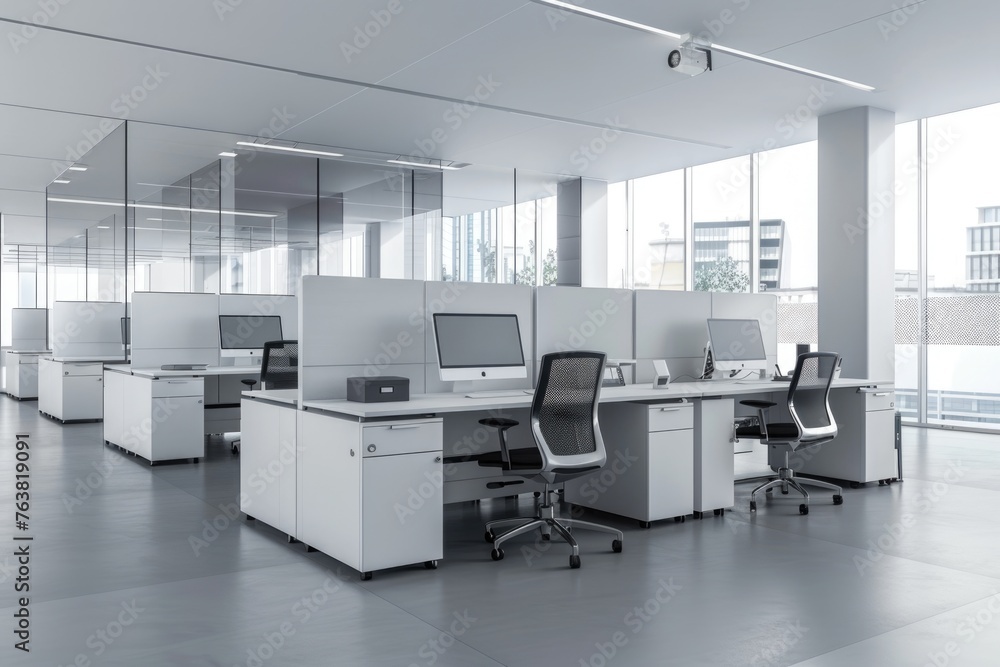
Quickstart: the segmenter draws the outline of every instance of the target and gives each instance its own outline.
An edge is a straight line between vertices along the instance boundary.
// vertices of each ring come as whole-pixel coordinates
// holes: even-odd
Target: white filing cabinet
[[[797,472],[857,483],[891,480],[898,477],[895,443],[895,396],[893,387],[874,388],[841,388],[832,390],[830,394],[831,409],[838,426],[838,435],[834,440],[823,445],[799,450],[790,456],[790,467]],[[783,465],[783,457],[773,452],[769,458],[772,466]]]
[[[734,505],[734,478],[735,474],[734,457],[734,400],[730,398],[705,398],[695,402],[694,419],[695,440],[694,509],[696,518],[708,511],[720,513]]]
[[[103,362],[69,362],[59,361],[49,358],[40,358],[39,363],[39,409],[41,413],[62,421],[89,420],[101,420],[103,415]]]
[[[240,492],[241,511],[280,530],[292,538],[297,537],[296,512],[297,490],[297,456],[296,431],[297,411],[294,406],[270,403],[260,400],[243,399],[241,410],[240,472],[241,480]]]
[[[105,409],[107,416],[104,425],[105,440],[146,459],[152,464],[159,461],[204,457],[205,449],[203,427],[204,413],[203,378],[153,378],[105,369]],[[119,419],[118,405],[122,405]]]
[[[8,351],[6,357],[6,392],[12,397],[20,400],[37,399],[38,395],[39,380],[38,376],[39,370],[38,363],[40,355],[45,353],[29,353],[14,351]]]
[[[577,505],[609,512],[639,520],[647,528],[650,522],[670,518],[680,518],[692,513],[692,500],[694,496],[694,449],[693,404],[686,402],[670,403],[608,403],[600,406],[599,419],[601,431],[607,453],[607,463],[602,470],[566,483],[565,499]]]
[[[423,562],[430,568],[443,556],[442,472],[443,421],[439,418],[366,423],[316,412],[300,411],[298,415],[298,539],[361,572],[364,580],[375,570]]]

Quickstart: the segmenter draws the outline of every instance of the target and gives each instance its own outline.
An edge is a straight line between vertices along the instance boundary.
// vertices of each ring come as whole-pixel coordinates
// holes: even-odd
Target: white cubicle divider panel
[[[536,328],[535,358],[537,363],[546,353],[576,350],[591,350],[604,352],[608,359],[633,359],[633,291],[620,289],[575,287],[562,286],[558,287],[540,287],[536,289]],[[627,381],[631,381],[632,368],[627,366],[623,370]]]
[[[11,349],[15,351],[47,351],[48,310],[41,308],[13,308],[11,324]]]
[[[757,319],[760,324],[765,350],[768,361],[768,369],[772,369],[777,362],[777,296],[769,294],[723,293],[712,293],[712,317],[727,319]],[[787,371],[791,369],[782,369]]]
[[[437,313],[516,314],[521,337],[521,344],[527,369],[527,378],[520,379],[475,381],[476,390],[511,389],[529,389],[533,387],[534,311],[532,287],[525,285],[490,284],[459,282],[426,282],[424,322],[425,329],[426,393],[449,392],[454,390],[455,382],[445,382],[440,380],[433,320],[433,315]]]
[[[216,367],[219,363],[219,335],[218,331],[219,297],[215,294],[148,292],[135,292],[132,299],[131,339],[132,367],[137,368],[158,368],[165,364],[206,364]]]
[[[425,337],[427,333],[424,321],[424,283],[420,281],[345,277],[303,276],[298,296],[299,308],[299,401],[346,398],[346,378],[356,376],[402,376],[410,379],[410,394],[424,393],[425,389]]]
[[[121,319],[126,316],[124,303],[110,302],[58,301],[53,304],[51,315],[52,328],[50,337],[53,356],[61,358],[67,357],[80,358],[84,357],[112,359],[124,358],[121,337]]]
[[[240,315],[263,316],[277,315],[281,317],[282,335],[285,340],[298,340],[298,303],[295,296],[285,295],[222,294],[219,298],[219,315]]]
[[[704,349],[708,339],[707,321],[712,315],[712,294],[705,292],[693,292],[650,290],[636,290],[635,295],[635,333],[636,383],[653,382],[653,360],[662,359],[666,361],[673,381],[684,381],[700,377],[704,360]]]

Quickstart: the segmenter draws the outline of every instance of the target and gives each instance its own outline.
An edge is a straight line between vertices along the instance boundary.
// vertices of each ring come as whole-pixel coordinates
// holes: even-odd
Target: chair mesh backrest
[[[261,374],[261,380],[262,386],[271,389],[283,389],[298,388],[298,346],[297,341],[271,341],[265,343]]]
[[[568,352],[548,354],[543,357],[541,369],[532,407],[532,417],[537,418],[542,440],[538,445],[556,456],[570,456],[597,452],[597,435],[595,430],[597,402],[602,381],[606,355],[595,352]]]
[[[789,411],[800,428],[802,437],[807,438],[812,434],[829,430],[836,427],[829,409],[828,398],[830,387],[839,358],[836,353],[815,352],[799,356],[788,396]]]

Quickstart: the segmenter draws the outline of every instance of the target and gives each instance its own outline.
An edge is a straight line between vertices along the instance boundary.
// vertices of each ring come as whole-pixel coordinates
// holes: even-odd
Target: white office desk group
[[[529,432],[530,395],[470,399],[462,394],[423,394],[404,402],[360,403],[340,399],[304,401],[299,410],[293,391],[244,392],[241,462],[242,511],[370,576],[372,570],[437,560],[442,557],[442,504],[534,491],[536,487],[480,466],[466,455],[499,448],[494,431],[482,449],[471,452],[462,445],[480,417],[502,414],[522,422],[510,432]],[[601,389],[600,425],[609,460],[603,470],[565,485],[566,501],[636,519],[646,527],[653,521],[727,509],[734,504],[734,397],[769,395],[782,411],[788,382],[727,380],[673,384],[663,390],[640,384]],[[836,379],[830,397],[841,435],[796,467],[801,472],[861,483],[896,478],[892,383],[865,379]]]
[[[7,350],[5,363],[6,369],[6,392],[10,397],[20,400],[29,400],[38,398],[39,384],[39,359],[49,351],[19,350]]]
[[[103,377],[105,364],[126,363],[121,359],[110,359],[105,356],[88,356],[70,357],[45,355],[39,358],[38,365],[38,408],[40,413],[65,423],[70,421],[103,420]]]

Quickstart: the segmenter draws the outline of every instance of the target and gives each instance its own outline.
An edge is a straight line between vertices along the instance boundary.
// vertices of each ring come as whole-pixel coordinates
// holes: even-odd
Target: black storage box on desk
[[[347,378],[347,390],[346,397],[348,401],[370,403],[381,402],[404,401],[409,400],[409,378],[397,376],[385,376],[381,377],[353,377]]]

